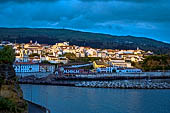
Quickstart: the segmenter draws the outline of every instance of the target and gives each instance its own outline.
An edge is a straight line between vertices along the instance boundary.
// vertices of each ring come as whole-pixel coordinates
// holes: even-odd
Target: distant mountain
[[[71,30],[65,29],[58,29],[38,28],[34,28],[36,29],[28,28],[0,28],[0,40],[7,40],[12,42],[23,43],[28,43],[30,40],[37,41],[40,43],[49,44],[54,44],[57,42],[69,41],[71,45],[85,46],[89,46],[94,48],[98,48],[123,49],[135,49],[138,47],[141,49],[146,50],[150,50],[154,52],[159,54],[159,53],[163,54],[166,53],[170,53],[170,44],[143,37],[125,36],[115,36],[106,34],[96,33],[84,32]]]

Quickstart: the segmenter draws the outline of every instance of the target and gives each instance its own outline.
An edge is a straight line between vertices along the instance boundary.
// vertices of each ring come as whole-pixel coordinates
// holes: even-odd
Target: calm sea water
[[[36,103],[44,106],[49,108],[51,112],[52,113],[170,113],[170,90],[147,90],[125,89],[120,89],[88,88],[67,87],[63,86],[56,86],[34,85],[21,85],[24,94],[24,98],[28,100],[31,100]]]

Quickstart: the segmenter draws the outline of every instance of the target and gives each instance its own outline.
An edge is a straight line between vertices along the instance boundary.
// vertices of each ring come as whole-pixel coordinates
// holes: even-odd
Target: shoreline
[[[64,77],[59,77],[55,80],[63,80],[78,81],[104,81],[109,80],[107,81],[112,80],[133,80],[148,79],[170,79],[170,76],[108,76],[104,77],[94,77],[96,78],[92,77],[87,78],[89,77],[66,77],[68,78]]]
[[[126,79],[126,76],[123,80],[123,78],[119,79],[106,79],[101,78],[95,79],[88,78],[84,79],[83,78],[79,79],[72,79],[74,78],[66,79],[57,79],[54,81],[40,81],[36,80],[28,81],[19,81],[19,84],[24,84],[41,85],[47,85],[62,86],[79,87],[97,88],[105,88],[122,89],[170,89],[170,83],[162,82],[164,83],[152,82],[152,80],[163,79],[163,80],[170,79],[169,75],[168,77],[163,76],[165,77],[149,77],[151,78],[146,77],[142,79],[131,77],[131,79]],[[84,82],[88,84],[83,85],[82,83]],[[106,85],[108,84],[112,84],[112,86]],[[91,85],[87,85],[90,83],[92,83]],[[93,84],[95,83],[101,83],[99,84]],[[115,85],[116,82],[119,85]],[[140,81],[141,82],[136,82],[136,81]],[[118,80],[120,81],[115,81]]]
[[[59,84],[53,85],[55,84],[51,85],[53,84],[39,84],[25,83],[21,83],[19,84],[33,85],[42,85],[55,86],[64,86],[71,87],[84,88],[101,88],[114,89],[144,89],[148,90],[146,89],[150,90],[154,90],[158,89],[161,90],[159,89],[163,90],[166,89],[170,89],[170,88],[126,88],[118,87],[120,88],[116,87],[112,88],[114,87],[92,87],[82,86],[68,85]]]
[[[42,85],[55,86],[64,86],[71,87],[84,88],[101,88],[114,89],[147,89],[145,90],[149,89],[147,90],[151,89],[154,90],[159,89],[163,90],[166,89],[170,89],[170,87],[168,88],[138,88],[132,87],[134,88],[130,87],[132,88],[128,87],[130,88],[126,87],[127,88],[123,87],[98,87],[84,86],[77,86],[74,84],[43,84],[29,83],[18,83],[20,84],[33,85]]]

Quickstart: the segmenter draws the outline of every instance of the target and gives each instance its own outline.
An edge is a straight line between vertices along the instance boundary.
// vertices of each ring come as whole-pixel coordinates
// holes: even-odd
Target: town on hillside
[[[42,73],[47,74],[45,73],[54,74],[54,73],[58,76],[83,75],[81,74],[87,75],[85,74],[107,73],[140,73],[143,71],[140,69],[135,68],[132,64],[134,62],[141,62],[144,60],[145,56],[152,55],[153,55],[153,52],[149,51],[144,51],[138,48],[135,49],[137,50],[120,50],[104,49],[100,49],[88,47],[82,47],[74,45],[70,45],[69,42],[63,42],[54,44],[56,45],[40,44],[36,41],[35,42],[31,41],[28,43],[11,43],[7,41],[1,41],[0,45],[0,49],[2,49],[4,45],[5,46],[12,46],[15,52],[16,58],[14,64],[14,68],[16,73],[22,73],[22,75],[27,75],[27,73]]]

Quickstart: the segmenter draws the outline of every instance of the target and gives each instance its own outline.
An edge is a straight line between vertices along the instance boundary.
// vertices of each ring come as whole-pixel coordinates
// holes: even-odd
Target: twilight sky
[[[170,43],[170,0],[0,0],[0,27],[17,27],[48,28],[66,28],[84,31],[97,32],[110,34],[117,35],[124,35],[143,36]]]

